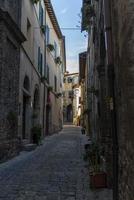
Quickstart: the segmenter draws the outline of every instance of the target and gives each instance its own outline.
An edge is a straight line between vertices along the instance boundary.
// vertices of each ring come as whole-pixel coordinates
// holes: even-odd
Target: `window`
[[[28,34],[29,33],[31,29],[31,25],[29,19],[27,19],[27,36]]]
[[[38,70],[41,75],[42,75],[42,74],[43,68],[42,70],[43,64],[43,56],[41,52],[40,47],[38,47]]]
[[[47,81],[49,85],[49,66],[47,64]]]
[[[46,25],[46,44],[49,44],[50,36],[50,30],[48,25]]]
[[[69,91],[68,94],[69,98],[73,98],[73,91]]]
[[[54,85],[55,93],[57,90],[57,78],[58,77],[54,76]]]
[[[54,40],[54,46],[55,52],[54,56],[56,59],[57,55],[57,44]]]
[[[72,78],[70,77],[68,77],[68,83],[72,83]]]
[[[40,47],[38,47],[38,71],[40,67]]]
[[[63,91],[63,97],[67,96],[65,95],[65,91]]]
[[[40,26],[43,26],[43,9],[40,1],[39,6],[39,20]]]
[[[31,25],[29,19],[27,19],[27,25],[26,23],[27,27],[27,41],[31,43]]]
[[[39,71],[42,76],[42,72],[43,62],[43,56],[41,52],[40,57],[40,70]]]
[[[79,78],[80,77],[77,76],[73,77],[73,81],[72,79],[73,84],[78,84],[79,80]]]
[[[66,78],[63,78],[63,82],[66,83]]]

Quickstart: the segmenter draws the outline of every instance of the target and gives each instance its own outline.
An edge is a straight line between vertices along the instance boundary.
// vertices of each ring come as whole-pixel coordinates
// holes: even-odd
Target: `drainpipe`
[[[45,119],[46,111],[46,79],[44,85],[44,89],[43,104],[43,121],[42,119],[43,123],[43,136],[45,136],[45,121],[46,117]],[[45,30],[44,45],[44,75],[46,75],[46,5],[44,9],[45,15],[45,24],[44,22]],[[44,4],[45,6],[45,3]]]
[[[111,7],[110,0],[103,0],[104,12],[104,20],[105,38],[106,47],[107,57],[107,72],[109,84],[109,92],[111,97],[112,97],[110,105],[111,120],[112,128],[112,138],[113,146],[112,144],[113,158],[113,198],[114,200],[118,200],[118,143],[117,130],[116,117],[115,98],[115,90],[114,85],[115,87],[115,83],[114,78],[115,80],[114,73],[114,62],[113,53],[112,34],[111,15]]]

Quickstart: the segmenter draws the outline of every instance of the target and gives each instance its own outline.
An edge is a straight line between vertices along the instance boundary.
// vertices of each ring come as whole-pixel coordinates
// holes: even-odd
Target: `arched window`
[[[30,89],[30,82],[28,76],[25,76],[23,86],[25,90],[29,91]]]

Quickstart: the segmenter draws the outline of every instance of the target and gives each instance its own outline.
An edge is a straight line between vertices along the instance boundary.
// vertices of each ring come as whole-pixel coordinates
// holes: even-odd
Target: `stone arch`
[[[24,80],[23,84],[23,88],[28,91],[30,91],[30,81],[28,76],[26,74]]]
[[[40,112],[40,93],[38,85],[36,85],[35,88],[33,96],[33,126],[35,126],[39,124],[39,120],[40,114],[39,116]]]
[[[22,139],[29,139],[30,123],[29,119],[30,117],[31,112],[30,111],[31,108],[30,107],[31,103],[30,105],[31,100],[30,91],[30,81],[28,76],[26,75],[25,75],[23,83],[23,101],[22,116]]]
[[[69,122],[73,122],[73,108],[72,104],[69,104],[67,107],[67,111],[66,109],[67,115],[67,121]]]

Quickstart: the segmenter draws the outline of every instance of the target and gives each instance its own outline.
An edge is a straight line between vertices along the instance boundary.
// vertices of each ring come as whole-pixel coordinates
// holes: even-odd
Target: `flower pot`
[[[93,188],[106,188],[107,186],[107,177],[106,173],[102,172],[94,174],[92,174],[90,176],[90,187]]]

